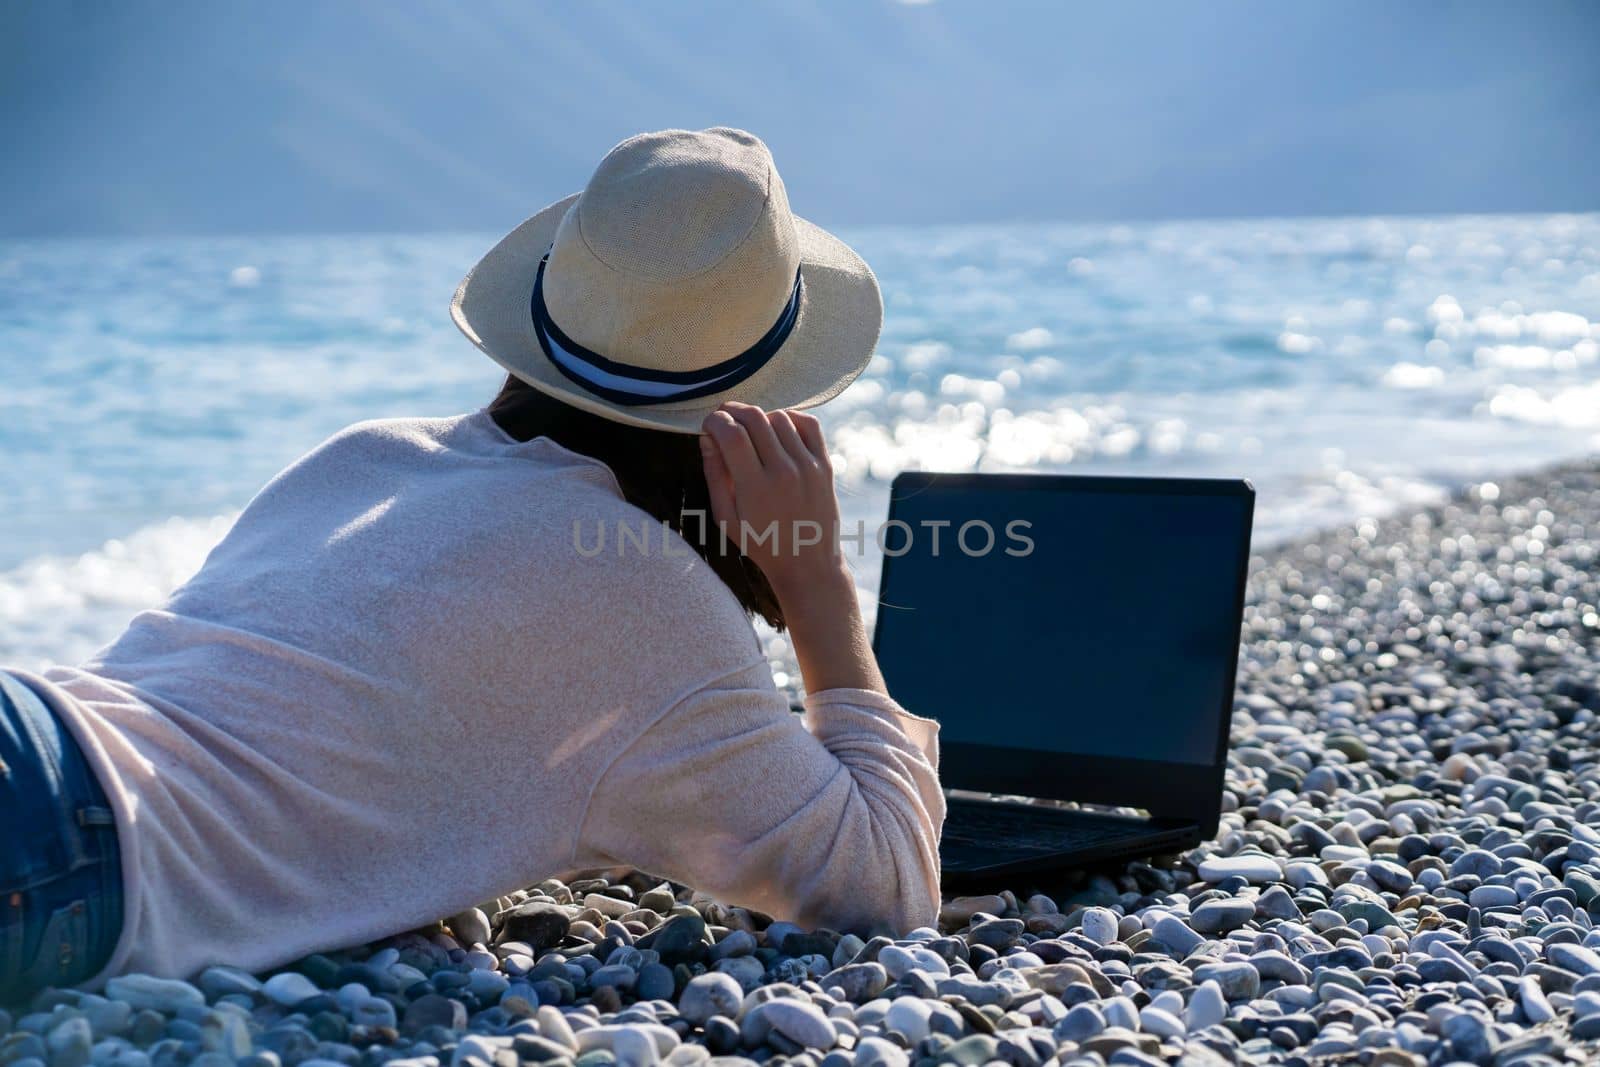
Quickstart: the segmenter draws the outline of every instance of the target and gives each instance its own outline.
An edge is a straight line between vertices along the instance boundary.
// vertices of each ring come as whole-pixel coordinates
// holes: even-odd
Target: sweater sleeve
[[[937,723],[909,714],[888,697],[864,690],[836,689],[811,694],[803,717],[792,713],[761,662],[692,694],[673,706],[612,762],[595,787],[583,825],[576,866],[630,865],[805,926],[862,932],[909,929],[934,923],[939,906],[938,839],[945,811],[937,774]]]

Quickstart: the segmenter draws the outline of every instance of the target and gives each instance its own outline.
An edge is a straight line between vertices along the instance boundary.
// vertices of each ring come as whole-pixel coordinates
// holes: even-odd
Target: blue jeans
[[[97,974],[108,962],[122,929],[124,904],[117,834],[108,797],[67,729],[29,685],[0,670],[0,1005],[24,1004],[43,988],[73,986]]]

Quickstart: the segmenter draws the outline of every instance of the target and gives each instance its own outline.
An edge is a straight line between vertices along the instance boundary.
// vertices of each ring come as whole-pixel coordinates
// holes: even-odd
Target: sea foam
[[[199,568],[210,549],[232,524],[233,514],[201,519],[172,518],[153,524],[80,555],[40,555],[0,574],[0,663],[32,669],[82,662],[114,637],[138,610],[157,605]]]

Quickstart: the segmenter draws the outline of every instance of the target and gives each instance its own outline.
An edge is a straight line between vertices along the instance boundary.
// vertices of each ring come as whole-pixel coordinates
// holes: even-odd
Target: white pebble
[[[1107,945],[1117,939],[1120,921],[1119,917],[1109,909],[1101,907],[1091,907],[1082,915],[1082,932],[1091,940],[1100,945]]]
[[[1153,1005],[1146,1006],[1139,1014],[1143,1031],[1162,1037],[1182,1037],[1186,1032],[1184,1023],[1176,1016]]]
[[[1228,1014],[1227,1003],[1220,986],[1215,980],[1208,979],[1195,989],[1186,1008],[1184,1016],[1188,1031],[1197,1032],[1224,1021]]]
[[[1266,855],[1246,853],[1241,855],[1228,857],[1211,857],[1201,861],[1197,869],[1201,878],[1208,882],[1219,882],[1227,878],[1237,876],[1253,883],[1261,883],[1279,880],[1283,877],[1283,871],[1276,860]]]

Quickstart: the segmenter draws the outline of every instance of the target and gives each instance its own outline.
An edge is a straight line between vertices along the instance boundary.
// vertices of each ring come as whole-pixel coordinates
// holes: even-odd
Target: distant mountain
[[[1587,2],[1220,2],[1216,3],[876,2],[525,3],[518,0],[396,0],[392,3],[11,1],[0,5],[0,235],[502,228],[577,187],[610,144],[643,128],[729,124],[752,129],[772,144],[798,210],[832,224],[1054,218],[1599,209],[1600,5]]]

